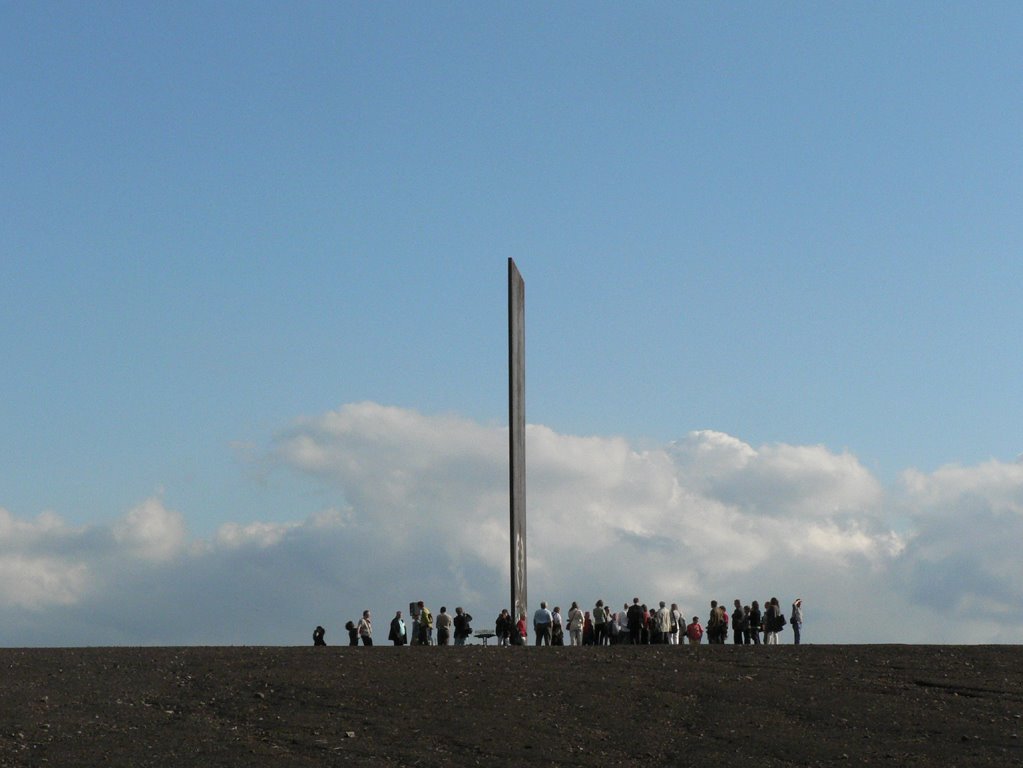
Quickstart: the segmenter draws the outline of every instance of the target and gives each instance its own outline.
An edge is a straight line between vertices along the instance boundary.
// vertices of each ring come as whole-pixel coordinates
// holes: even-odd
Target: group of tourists
[[[444,645],[464,645],[469,636],[474,633],[471,626],[472,616],[461,607],[456,607],[454,615],[449,614],[446,607],[441,607],[439,613],[435,617],[423,601],[409,605],[412,621],[410,626],[406,624],[402,611],[397,611],[390,622],[388,639],[394,646],[411,645],[434,645],[434,633],[436,629],[436,645]],[[361,642],[364,646],[373,646],[373,628],[370,610],[365,610],[359,622],[348,621],[345,625],[349,635],[349,645],[356,646]],[[324,645],[322,627],[318,627],[314,633],[314,645]]]
[[[800,644],[803,619],[802,601],[799,597],[793,602],[788,620],[776,597],[765,600],[763,610],[757,600],[745,605],[738,599],[734,600],[732,611],[712,599],[705,626],[696,615],[688,621],[675,602],[668,607],[664,600],[651,609],[637,597],[616,612],[602,600],[597,601],[592,610],[582,610],[575,601],[564,615],[560,606],[550,607],[543,601],[531,618],[535,646],[633,644],[700,645],[706,635],[708,644],[726,644],[731,629],[732,642],[737,645],[776,645],[785,626],[791,627],[795,646]],[[435,617],[423,601],[410,604],[409,624],[399,610],[390,622],[388,640],[394,645],[461,645],[473,634],[472,616],[458,606],[452,616],[443,606]],[[485,633],[502,646],[527,644],[529,627],[526,612],[514,617],[504,608],[495,621],[494,633]],[[348,621],[349,645],[373,646],[373,629],[370,611],[366,609],[358,622]],[[317,626],[313,644],[324,645],[324,629]]]
[[[778,635],[787,623],[792,627],[794,643],[799,644],[803,618],[801,598],[793,602],[790,620],[786,620],[776,597],[765,602],[766,609],[762,612],[757,601],[744,606],[740,600],[734,600],[735,609],[731,614],[715,600],[711,602],[706,628],[695,615],[688,621],[677,604],[662,601],[652,609],[635,597],[631,604],[625,603],[621,611],[615,612],[602,600],[598,600],[592,610],[582,610],[575,601],[564,616],[559,605],[550,610],[544,601],[531,618],[535,645],[557,645],[663,644],[678,645],[686,643],[699,646],[706,634],[709,644],[721,644],[727,641],[730,624],[734,644],[760,644],[762,634],[764,644],[778,644]],[[503,610],[496,621],[495,634],[500,645],[520,645],[527,643],[528,633],[527,617],[523,612],[514,623],[507,610]]]
[[[803,620],[802,601],[798,597],[793,603],[788,621],[776,597],[766,601],[762,611],[759,602],[755,600],[749,605],[743,605],[739,598],[734,601],[734,607],[730,614],[724,604],[719,605],[717,601],[711,601],[706,631],[709,644],[723,644],[727,642],[730,628],[733,644],[761,644],[761,634],[765,645],[776,645],[779,641],[779,635],[787,625],[791,626],[793,634],[793,644],[797,645],[801,644],[801,632]]]

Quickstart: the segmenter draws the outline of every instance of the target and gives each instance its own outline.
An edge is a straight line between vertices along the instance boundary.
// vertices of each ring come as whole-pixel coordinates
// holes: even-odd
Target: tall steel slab
[[[514,619],[528,610],[527,590],[525,445],[525,296],[524,282],[513,260],[508,258],[509,322],[509,423],[510,445],[510,541],[511,603]]]

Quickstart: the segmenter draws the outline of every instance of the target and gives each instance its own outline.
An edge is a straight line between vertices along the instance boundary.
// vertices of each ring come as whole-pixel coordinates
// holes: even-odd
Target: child
[[[686,635],[691,645],[700,645],[704,633],[704,629],[700,624],[697,616],[694,616],[692,622],[686,627]]]

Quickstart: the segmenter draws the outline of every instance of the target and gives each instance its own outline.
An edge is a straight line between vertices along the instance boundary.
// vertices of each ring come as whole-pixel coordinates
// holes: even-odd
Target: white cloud
[[[215,539],[218,546],[230,549],[235,549],[251,545],[264,550],[279,544],[286,535],[297,527],[299,523],[267,523],[258,522],[245,525],[233,523],[225,524],[218,529]]]
[[[854,456],[817,446],[752,446],[721,432],[697,431],[662,449],[638,449],[622,438],[569,436],[532,424],[527,433],[530,600],[591,603],[599,597],[618,605],[633,596],[678,601],[687,612],[704,615],[709,599],[805,599],[808,639],[815,642],[1022,642],[1023,579],[1013,552],[1023,530],[1023,465],[998,463],[906,473],[898,490],[885,490]],[[329,627],[328,641],[340,642],[342,622],[369,606],[381,617],[420,597],[433,604],[464,605],[485,625],[507,601],[507,431],[452,416],[428,416],[409,410],[362,402],[294,425],[275,439],[270,461],[327,496],[329,507],[301,521],[228,523],[209,540],[190,538],[183,516],[152,497],[110,527],[70,528],[52,513],[24,521],[0,509],[0,629],[0,642],[26,644],[190,643],[304,643],[316,623]]]
[[[975,467],[945,466],[928,475],[911,469],[903,474],[904,504],[912,525],[899,573],[914,601],[943,616],[961,616],[994,640],[1021,641],[1019,607],[1023,602],[1023,569],[1019,567],[1018,542],[1023,541],[1023,464],[990,461]],[[949,624],[945,634],[952,638],[963,628]]]
[[[129,511],[122,520],[118,521],[113,527],[112,532],[115,541],[123,547],[123,551],[137,557],[160,562],[171,559],[182,550],[186,543],[187,533],[184,519],[181,514],[165,508],[161,500],[154,497],[145,501]]]
[[[0,607],[11,607],[39,609],[52,605],[69,605],[78,601],[85,591],[88,576],[87,565],[57,557],[5,555],[0,558]]]
[[[85,592],[88,580],[88,566],[71,553],[65,551],[66,545],[80,537],[82,532],[66,526],[60,518],[51,512],[42,513],[33,520],[19,520],[7,510],[0,508],[0,609],[12,607],[36,610],[52,605],[66,605],[75,603]]]

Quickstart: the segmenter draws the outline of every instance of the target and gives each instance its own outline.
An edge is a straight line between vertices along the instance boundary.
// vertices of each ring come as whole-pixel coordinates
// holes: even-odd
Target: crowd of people
[[[669,606],[663,601],[651,609],[637,597],[615,612],[602,600],[597,600],[592,610],[582,610],[575,601],[564,615],[559,605],[551,608],[543,601],[533,615],[531,624],[535,646],[635,644],[701,645],[705,637],[708,644],[725,644],[730,640],[735,645],[776,645],[786,625],[791,628],[794,645],[800,645],[803,620],[802,600],[798,597],[793,603],[787,620],[777,597],[765,600],[763,608],[756,599],[747,605],[736,599],[730,612],[723,603],[711,600],[705,624],[696,614],[688,620],[675,602]],[[436,617],[422,601],[410,605],[408,624],[400,609],[390,621],[388,639],[393,645],[464,645],[474,632],[471,623],[474,618],[461,607],[456,607],[453,616],[442,606]],[[516,618],[504,608],[495,620],[494,631],[484,633],[502,646],[528,644],[530,625],[524,612]],[[371,611],[365,610],[358,622],[348,621],[349,645],[374,645]],[[318,626],[314,634],[314,645],[324,645],[324,629]]]

